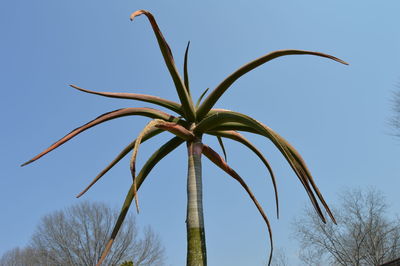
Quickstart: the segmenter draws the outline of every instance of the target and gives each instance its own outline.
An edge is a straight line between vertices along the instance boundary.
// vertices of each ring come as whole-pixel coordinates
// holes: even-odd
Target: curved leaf
[[[205,118],[198,124],[194,130],[194,133],[205,132],[216,128],[225,123],[231,122],[240,123],[249,128],[257,133],[270,139],[272,142],[280,151],[286,159],[293,170],[296,174],[303,185],[315,209],[323,222],[326,222],[325,218],[314,195],[309,183],[311,180],[310,174],[302,160],[300,155],[296,151],[294,156],[294,148],[285,140],[271,129],[254,119],[240,113],[229,111],[219,111]],[[319,191],[314,189],[325,208],[331,218],[335,222],[332,214],[328,206]],[[314,187],[313,182],[312,185]]]
[[[181,144],[183,143],[183,140],[178,137],[174,137],[158,149],[147,161],[138,175],[135,180],[135,184],[138,190],[142,184],[149,173],[156,164],[167,155],[174,150]],[[116,223],[113,229],[112,233],[108,242],[102,254],[97,266],[100,266],[106,257],[109,252],[129,209],[133,199],[135,197],[134,188],[134,184],[132,184],[127,194]]]
[[[185,118],[190,121],[195,121],[196,114],[194,108],[192,100],[176,68],[172,53],[170,48],[167,43],[158,26],[155,19],[151,13],[145,10],[139,10],[131,14],[130,19],[133,21],[135,17],[139,16],[143,14],[147,17],[151,25],[156,37],[162,54],[165,62],[175,85],[179,98],[181,102],[183,111],[185,114]]]
[[[298,164],[305,173],[304,173],[308,178],[308,180],[313,188],[315,192],[325,208],[328,214],[334,223],[336,224],[336,221],[334,217],[322,195],[322,194],[316,184],[306,164],[301,156],[294,147],[281,137],[281,136],[277,135],[276,137],[282,142],[286,142],[286,148],[290,153],[292,157],[296,160]]]
[[[241,185],[246,191],[250,197],[260,213],[264,220],[267,226],[269,235],[271,250],[270,249],[269,264],[267,265],[270,265],[272,259],[273,247],[272,234],[272,230],[268,219],[260,204],[258,202],[256,198],[253,194],[250,189],[241,177],[231,168],[228,165],[223,159],[221,156],[208,146],[203,144],[203,146],[202,153],[216,165],[219,167],[240,183]]]
[[[268,170],[270,174],[274,190],[276,203],[277,216],[279,219],[279,207],[278,192],[277,188],[276,179],[272,169],[269,163],[262,153],[248,140],[242,135],[239,133],[235,131],[213,131],[211,132],[207,132],[207,134],[216,135],[216,136],[228,138],[239,142],[246,146],[256,154],[261,160]]]
[[[132,150],[135,144],[136,140],[135,138],[135,140],[128,144],[117,156],[114,160],[101,171],[85,189],[76,196],[78,198],[80,197],[90,189],[96,182],[114,166]],[[149,139],[159,134],[165,130],[155,128],[153,129],[143,136],[142,142],[144,142]]]
[[[130,161],[130,169],[132,177],[135,197],[136,208],[138,213],[139,213],[139,208],[138,197],[135,179],[136,173],[136,159],[140,144],[141,144],[142,140],[143,137],[147,134],[153,129],[155,124],[159,123],[159,120],[155,119],[154,119],[147,124],[139,134],[137,138],[136,139],[133,149],[132,155]]]
[[[241,67],[234,72],[230,75],[224,80],[213,90],[200,106],[197,111],[196,115],[199,121],[205,116],[206,116],[211,109],[226,90],[238,79],[245,74],[254,69],[265,63],[274,59],[282,56],[293,55],[311,55],[323,57],[328,58],[343,64],[347,65],[349,64],[340,59],[330,55],[317,52],[298,50],[278,50],[265,55],[246,64]]]
[[[147,102],[158,105],[164,107],[181,115],[183,115],[183,113],[181,109],[181,105],[179,103],[165,99],[155,96],[143,94],[130,93],[126,93],[104,92],[100,92],[84,89],[75,85],[69,85],[69,86],[78,90],[86,93],[98,95],[106,97],[115,98],[127,99],[136,100],[140,101]]]
[[[82,126],[75,129],[53,144],[48,148],[34,157],[30,160],[22,164],[21,167],[31,163],[40,158],[44,155],[55,149],[77,135],[86,130],[92,127],[107,121],[110,120],[125,116],[131,116],[136,115],[154,118],[162,119],[168,121],[173,121],[178,119],[166,113],[155,109],[147,108],[125,108],[103,114],[91,121]]]
[[[193,140],[195,136],[190,131],[178,124],[174,123],[166,122],[163,120],[158,119],[154,119],[148,123],[140,133],[137,138],[135,143],[130,161],[130,168],[134,186],[134,192],[136,195],[135,200],[137,212],[139,212],[138,196],[136,192],[135,178],[136,164],[136,159],[139,148],[142,141],[142,138],[150,132],[155,128],[160,128],[170,132],[174,134],[184,140],[188,141]]]

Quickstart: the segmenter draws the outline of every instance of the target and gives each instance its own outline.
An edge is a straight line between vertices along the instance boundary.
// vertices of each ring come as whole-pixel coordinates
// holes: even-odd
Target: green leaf
[[[128,144],[117,156],[114,160],[101,171],[85,189],[76,196],[78,198],[82,196],[85,193],[103,176],[114,166],[132,150],[136,142],[136,138],[135,140]],[[142,142],[144,142],[149,139],[159,134],[165,130],[155,128],[153,129],[143,136]]]
[[[218,135],[217,134],[217,139],[222,150],[224,155],[225,161],[227,161],[227,156],[223,141],[222,142],[222,138]]]
[[[184,142],[183,140],[178,137],[174,137],[158,149],[147,161],[138,175],[135,180],[135,184],[138,191],[147,176],[152,169],[158,162]],[[99,266],[103,262],[110,250],[114,241],[123,222],[127,214],[133,199],[135,197],[134,188],[134,184],[132,184],[127,194],[116,223],[113,229],[112,233],[108,242],[105,248],[97,265]]]
[[[120,109],[103,114],[91,121],[82,126],[75,129],[53,144],[48,148],[34,157],[30,160],[22,164],[21,166],[24,166],[33,162],[40,158],[44,155],[55,149],[77,135],[90,128],[97,125],[110,120],[125,116],[131,116],[135,115],[161,119],[168,121],[173,121],[177,119],[177,118],[166,113],[155,109],[147,108],[123,108],[125,109]]]
[[[185,118],[189,121],[195,121],[196,115],[192,100],[177,70],[173,57],[171,50],[160,30],[152,14],[145,10],[139,10],[131,14],[130,19],[133,21],[135,17],[144,14],[148,19],[151,25],[156,37],[162,54],[165,62],[175,85],[179,98],[181,102],[183,111],[185,115]]]
[[[209,89],[208,87],[200,96],[196,103],[196,108],[198,108],[199,104],[200,106],[201,101],[208,91]]]
[[[231,168],[228,165],[223,159],[221,156],[208,146],[203,144],[203,146],[202,153],[216,165],[236,180],[238,181],[248,194],[257,208],[264,220],[267,226],[268,230],[271,249],[270,250],[269,262],[268,266],[271,262],[273,250],[272,231],[272,230],[268,219],[260,204],[258,202],[256,198],[253,194],[250,189],[242,178]]]
[[[129,99],[147,102],[158,105],[164,107],[181,115],[183,115],[183,113],[181,109],[181,105],[179,103],[165,99],[155,96],[143,94],[129,93],[124,93],[104,92],[100,92],[84,89],[75,85],[70,85],[70,87],[74,88],[80,91],[88,93],[102,96],[107,97],[114,98]]]
[[[254,69],[269,61],[282,56],[293,55],[311,55],[323,57],[328,58],[346,65],[349,65],[340,59],[330,55],[317,52],[298,50],[280,50],[267,54],[244,65],[230,75],[218,85],[204,101],[197,110],[197,119],[200,120],[205,116],[206,116],[211,109],[226,90],[238,79],[245,74]]]
[[[217,128],[225,123],[233,122],[241,124],[245,127],[249,128],[249,132],[254,132],[270,139],[274,145],[278,148],[294,171],[303,185],[315,209],[323,222],[326,222],[325,218],[314,195],[309,183],[310,182],[331,218],[334,218],[328,206],[319,191],[314,188],[313,182],[311,182],[312,178],[304,163],[297,151],[294,156],[294,148],[285,140],[271,129],[254,119],[243,114],[231,111],[219,111],[205,118],[198,124],[194,130],[194,133],[206,132]]]
[[[188,54],[190,43],[190,41],[189,41],[186,48],[184,59],[184,80],[185,88],[187,89],[187,93],[190,95],[191,94],[190,91],[189,80],[187,63],[188,61]]]
[[[246,146],[256,154],[261,160],[268,170],[270,174],[274,190],[276,203],[277,216],[279,219],[279,204],[277,187],[276,183],[276,179],[272,169],[269,163],[262,153],[248,140],[242,135],[239,133],[235,131],[210,131],[212,132],[207,132],[207,134],[216,135],[216,136],[228,138],[237,141]]]
[[[209,133],[207,132],[222,131],[236,131],[236,130],[240,131],[244,131],[253,133],[258,134],[258,131],[242,123],[234,122],[225,122],[223,123],[218,125],[214,127],[209,131],[206,132]]]

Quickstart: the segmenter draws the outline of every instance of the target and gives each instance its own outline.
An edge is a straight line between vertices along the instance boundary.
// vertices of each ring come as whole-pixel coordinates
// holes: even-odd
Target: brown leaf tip
[[[147,15],[151,13],[145,10],[138,10],[134,12],[130,15],[130,20],[133,21],[135,17],[139,16],[143,14],[146,14]]]
[[[349,63],[347,63],[347,62],[342,60],[338,58],[336,58],[336,61],[345,65],[349,65]]]

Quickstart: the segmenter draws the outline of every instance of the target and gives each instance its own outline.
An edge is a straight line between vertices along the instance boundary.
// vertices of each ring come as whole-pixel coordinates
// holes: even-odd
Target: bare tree
[[[0,259],[0,265],[3,266],[40,266],[42,260],[39,259],[39,256],[42,254],[33,248],[29,247],[23,248],[17,248],[19,247],[12,249],[3,254],[3,255]]]
[[[299,241],[301,245],[300,258],[306,265],[327,265],[327,261],[332,265],[354,265],[358,266],[367,265],[379,265],[385,262],[400,256],[400,222],[397,220],[392,220],[387,217],[387,206],[381,193],[370,189],[367,193],[360,190],[349,190],[341,194],[341,203],[340,208],[334,208],[335,216],[337,220],[337,226],[330,221],[326,224],[322,223],[319,219],[310,209],[306,209],[302,216],[293,223],[296,237]]]
[[[80,266],[84,265],[89,266],[95,265],[100,257],[111,233],[112,228],[116,221],[118,216],[118,211],[112,209],[101,203],[94,203],[84,202],[61,211],[57,211],[42,218],[40,223],[32,237],[30,246],[24,249],[14,249],[4,254],[0,261],[2,265],[34,266],[43,265],[63,265]],[[123,224],[119,232],[119,236],[116,240],[104,265],[119,265],[125,261],[132,261],[135,266],[144,265],[162,265],[164,261],[164,250],[157,236],[149,227],[145,229],[142,237],[140,235],[133,216],[130,216],[128,220]],[[12,264],[15,260],[17,264]]]

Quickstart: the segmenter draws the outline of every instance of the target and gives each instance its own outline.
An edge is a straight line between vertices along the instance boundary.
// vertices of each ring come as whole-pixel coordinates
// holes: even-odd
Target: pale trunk
[[[187,143],[188,151],[188,169],[187,192],[188,203],[187,204],[187,216],[186,220],[187,232],[187,266],[207,266],[206,257],[206,249],[203,214],[202,193],[201,158],[201,151],[202,149],[201,138],[199,138],[194,141]]]

